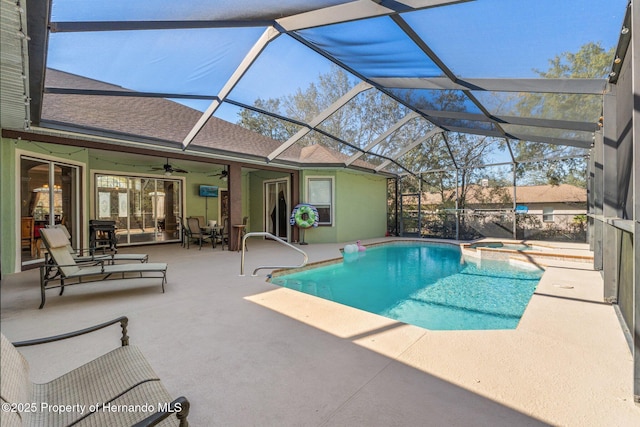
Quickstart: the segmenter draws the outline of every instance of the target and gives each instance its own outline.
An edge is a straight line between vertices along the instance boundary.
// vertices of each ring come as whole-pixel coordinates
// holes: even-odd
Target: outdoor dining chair
[[[189,231],[190,236],[189,240],[193,240],[199,244],[199,250],[201,250],[203,242],[211,242],[212,248],[216,248],[215,247],[214,237],[210,234],[205,232],[203,227],[201,227],[199,219],[196,217],[188,217],[187,220],[187,227]]]

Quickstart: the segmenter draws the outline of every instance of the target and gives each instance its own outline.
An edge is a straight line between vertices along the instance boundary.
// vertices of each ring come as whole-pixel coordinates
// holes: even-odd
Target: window
[[[316,207],[319,214],[319,225],[333,225],[333,177],[309,177],[307,180],[307,197],[308,203]]]
[[[544,207],[543,210],[543,222],[554,222],[554,217],[553,208],[551,207]]]

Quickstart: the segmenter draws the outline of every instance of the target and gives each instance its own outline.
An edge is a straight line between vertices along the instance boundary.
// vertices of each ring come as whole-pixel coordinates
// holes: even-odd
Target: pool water
[[[274,277],[272,283],[397,320],[429,329],[442,330],[515,329],[542,275],[542,270],[531,268],[519,268],[502,261],[465,262],[458,247],[450,245],[402,243],[376,246],[355,254],[348,254],[343,262]]]

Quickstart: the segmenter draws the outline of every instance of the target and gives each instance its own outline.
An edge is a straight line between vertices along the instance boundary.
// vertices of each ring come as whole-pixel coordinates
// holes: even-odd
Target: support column
[[[399,201],[400,193],[399,180],[396,176],[396,178],[394,178],[394,189],[395,193],[394,212],[395,216],[394,233],[395,237],[400,235],[399,230],[399,217],[400,213],[399,206]]]
[[[604,97],[602,160],[603,172],[603,206],[602,211],[603,219],[602,247],[608,249],[602,253],[602,268],[604,288],[603,296],[605,301],[616,303],[618,298],[618,282],[619,266],[618,261],[621,255],[617,236],[619,232],[616,228],[606,222],[606,218],[621,218],[620,198],[619,194],[620,190],[617,184],[618,169],[617,160],[618,138],[616,115],[616,85],[611,85],[610,91]]]
[[[591,150],[590,161],[590,181],[588,197],[590,212],[594,217],[590,246],[594,253],[594,270],[602,270],[603,260],[603,229],[604,225],[603,216],[603,146],[603,140],[602,135],[599,131],[595,136],[594,146]]]
[[[513,239],[516,240],[517,238],[517,215],[518,215],[516,210],[517,206],[517,173],[516,168],[517,170],[517,163],[514,162],[511,164],[512,168],[512,177],[513,195],[512,193],[513,199],[513,207],[512,205],[513,212],[512,216],[513,222]]]
[[[421,204],[423,189],[423,180],[422,175],[420,172],[418,175],[418,201],[417,205],[418,211],[418,219],[417,217],[418,225],[418,237],[421,238],[422,236],[422,209]]]
[[[300,203],[301,185],[301,172],[297,171],[291,173],[291,197],[290,214],[292,210],[296,205]],[[291,242],[299,242],[300,235],[298,226],[292,226],[291,230],[292,230]]]
[[[455,174],[456,172],[455,189],[455,207],[456,227],[456,240],[460,240],[460,222],[459,199],[459,170],[456,166]]]
[[[631,70],[633,94],[632,131],[633,157],[633,174],[632,183],[634,196],[633,201],[633,254],[634,310],[634,318],[632,331],[634,346],[634,401],[640,405],[640,305],[638,301],[640,294],[640,199],[639,195],[640,189],[640,71],[638,63],[640,59],[640,35],[637,30],[640,26],[640,0],[631,0],[631,57],[624,60],[631,61]]]
[[[242,167],[237,164],[230,164],[229,167],[228,183],[229,205],[229,251],[238,250],[237,242],[239,229],[232,227],[236,224],[242,224]]]

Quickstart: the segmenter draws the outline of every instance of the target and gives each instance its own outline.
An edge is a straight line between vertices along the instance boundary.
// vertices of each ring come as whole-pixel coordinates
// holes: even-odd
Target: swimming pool
[[[542,275],[542,270],[533,268],[517,267],[502,261],[465,262],[458,247],[451,245],[420,243],[396,243],[376,246],[348,257],[343,262],[272,277],[272,283],[428,329],[441,330],[515,329]]]

